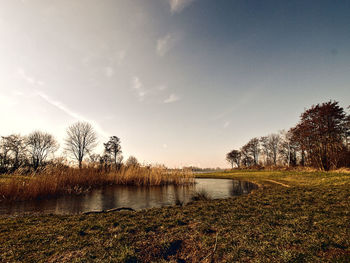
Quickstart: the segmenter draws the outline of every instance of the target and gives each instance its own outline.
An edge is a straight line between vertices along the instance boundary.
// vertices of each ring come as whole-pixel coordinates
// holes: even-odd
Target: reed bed
[[[22,176],[14,174],[13,177],[8,177],[0,182],[0,201],[19,201],[48,198],[66,194],[80,194],[89,191],[90,189],[106,185],[124,185],[147,186],[178,185],[194,184],[194,177],[191,172],[182,170],[170,171],[164,168],[158,167],[123,167],[117,171],[106,172],[95,168],[85,168],[79,169],[67,167],[48,167],[40,172],[31,174],[26,176]]]

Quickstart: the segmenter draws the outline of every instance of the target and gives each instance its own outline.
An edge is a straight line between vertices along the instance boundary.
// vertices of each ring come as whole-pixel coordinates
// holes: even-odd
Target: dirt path
[[[277,184],[281,185],[285,187],[289,188],[290,186],[276,181],[268,179],[264,180],[267,181]]]

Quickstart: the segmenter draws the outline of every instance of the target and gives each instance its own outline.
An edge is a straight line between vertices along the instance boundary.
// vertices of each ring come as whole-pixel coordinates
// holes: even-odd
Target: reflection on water
[[[253,190],[258,188],[257,185],[250,182],[244,181],[232,180],[233,185],[231,189],[231,196],[236,196],[244,194],[248,194],[249,193]]]
[[[10,204],[0,203],[0,214],[17,214],[34,212],[39,213],[70,214],[76,214],[89,211],[110,209],[120,207],[130,207],[137,210],[141,209],[171,205],[175,204],[177,200],[184,203],[189,202],[194,192],[204,190],[213,198],[225,198],[238,195],[246,194],[258,187],[254,184],[249,182],[226,179],[195,179],[196,184],[189,186],[166,186],[148,187],[126,186],[110,186],[94,190],[86,194],[75,196],[73,195],[45,200],[21,202]]]

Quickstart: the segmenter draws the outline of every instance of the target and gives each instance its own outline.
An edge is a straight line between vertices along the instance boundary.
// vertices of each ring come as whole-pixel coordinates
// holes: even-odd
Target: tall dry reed
[[[3,201],[5,200],[10,201],[40,199],[52,197],[67,194],[77,194],[85,192],[93,188],[105,185],[126,185],[147,186],[176,185],[191,184],[195,181],[191,172],[177,170],[177,171],[169,170],[158,167],[123,167],[117,171],[105,172],[95,168],[85,168],[79,169],[67,167],[48,167],[39,173],[23,176],[15,175],[0,182],[0,200]]]

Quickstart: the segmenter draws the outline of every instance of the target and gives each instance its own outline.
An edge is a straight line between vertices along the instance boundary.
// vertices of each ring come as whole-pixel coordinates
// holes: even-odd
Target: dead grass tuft
[[[16,174],[9,176],[0,183],[0,200],[6,200],[11,201],[36,199],[45,198],[66,194],[80,194],[90,190],[91,188],[106,185],[126,185],[147,186],[176,185],[191,184],[195,182],[192,173],[183,171],[170,171],[164,168],[158,167],[124,167],[119,170],[106,173],[95,168],[85,168],[79,169],[68,167],[49,167],[37,173],[33,173],[28,176],[25,176]]]

